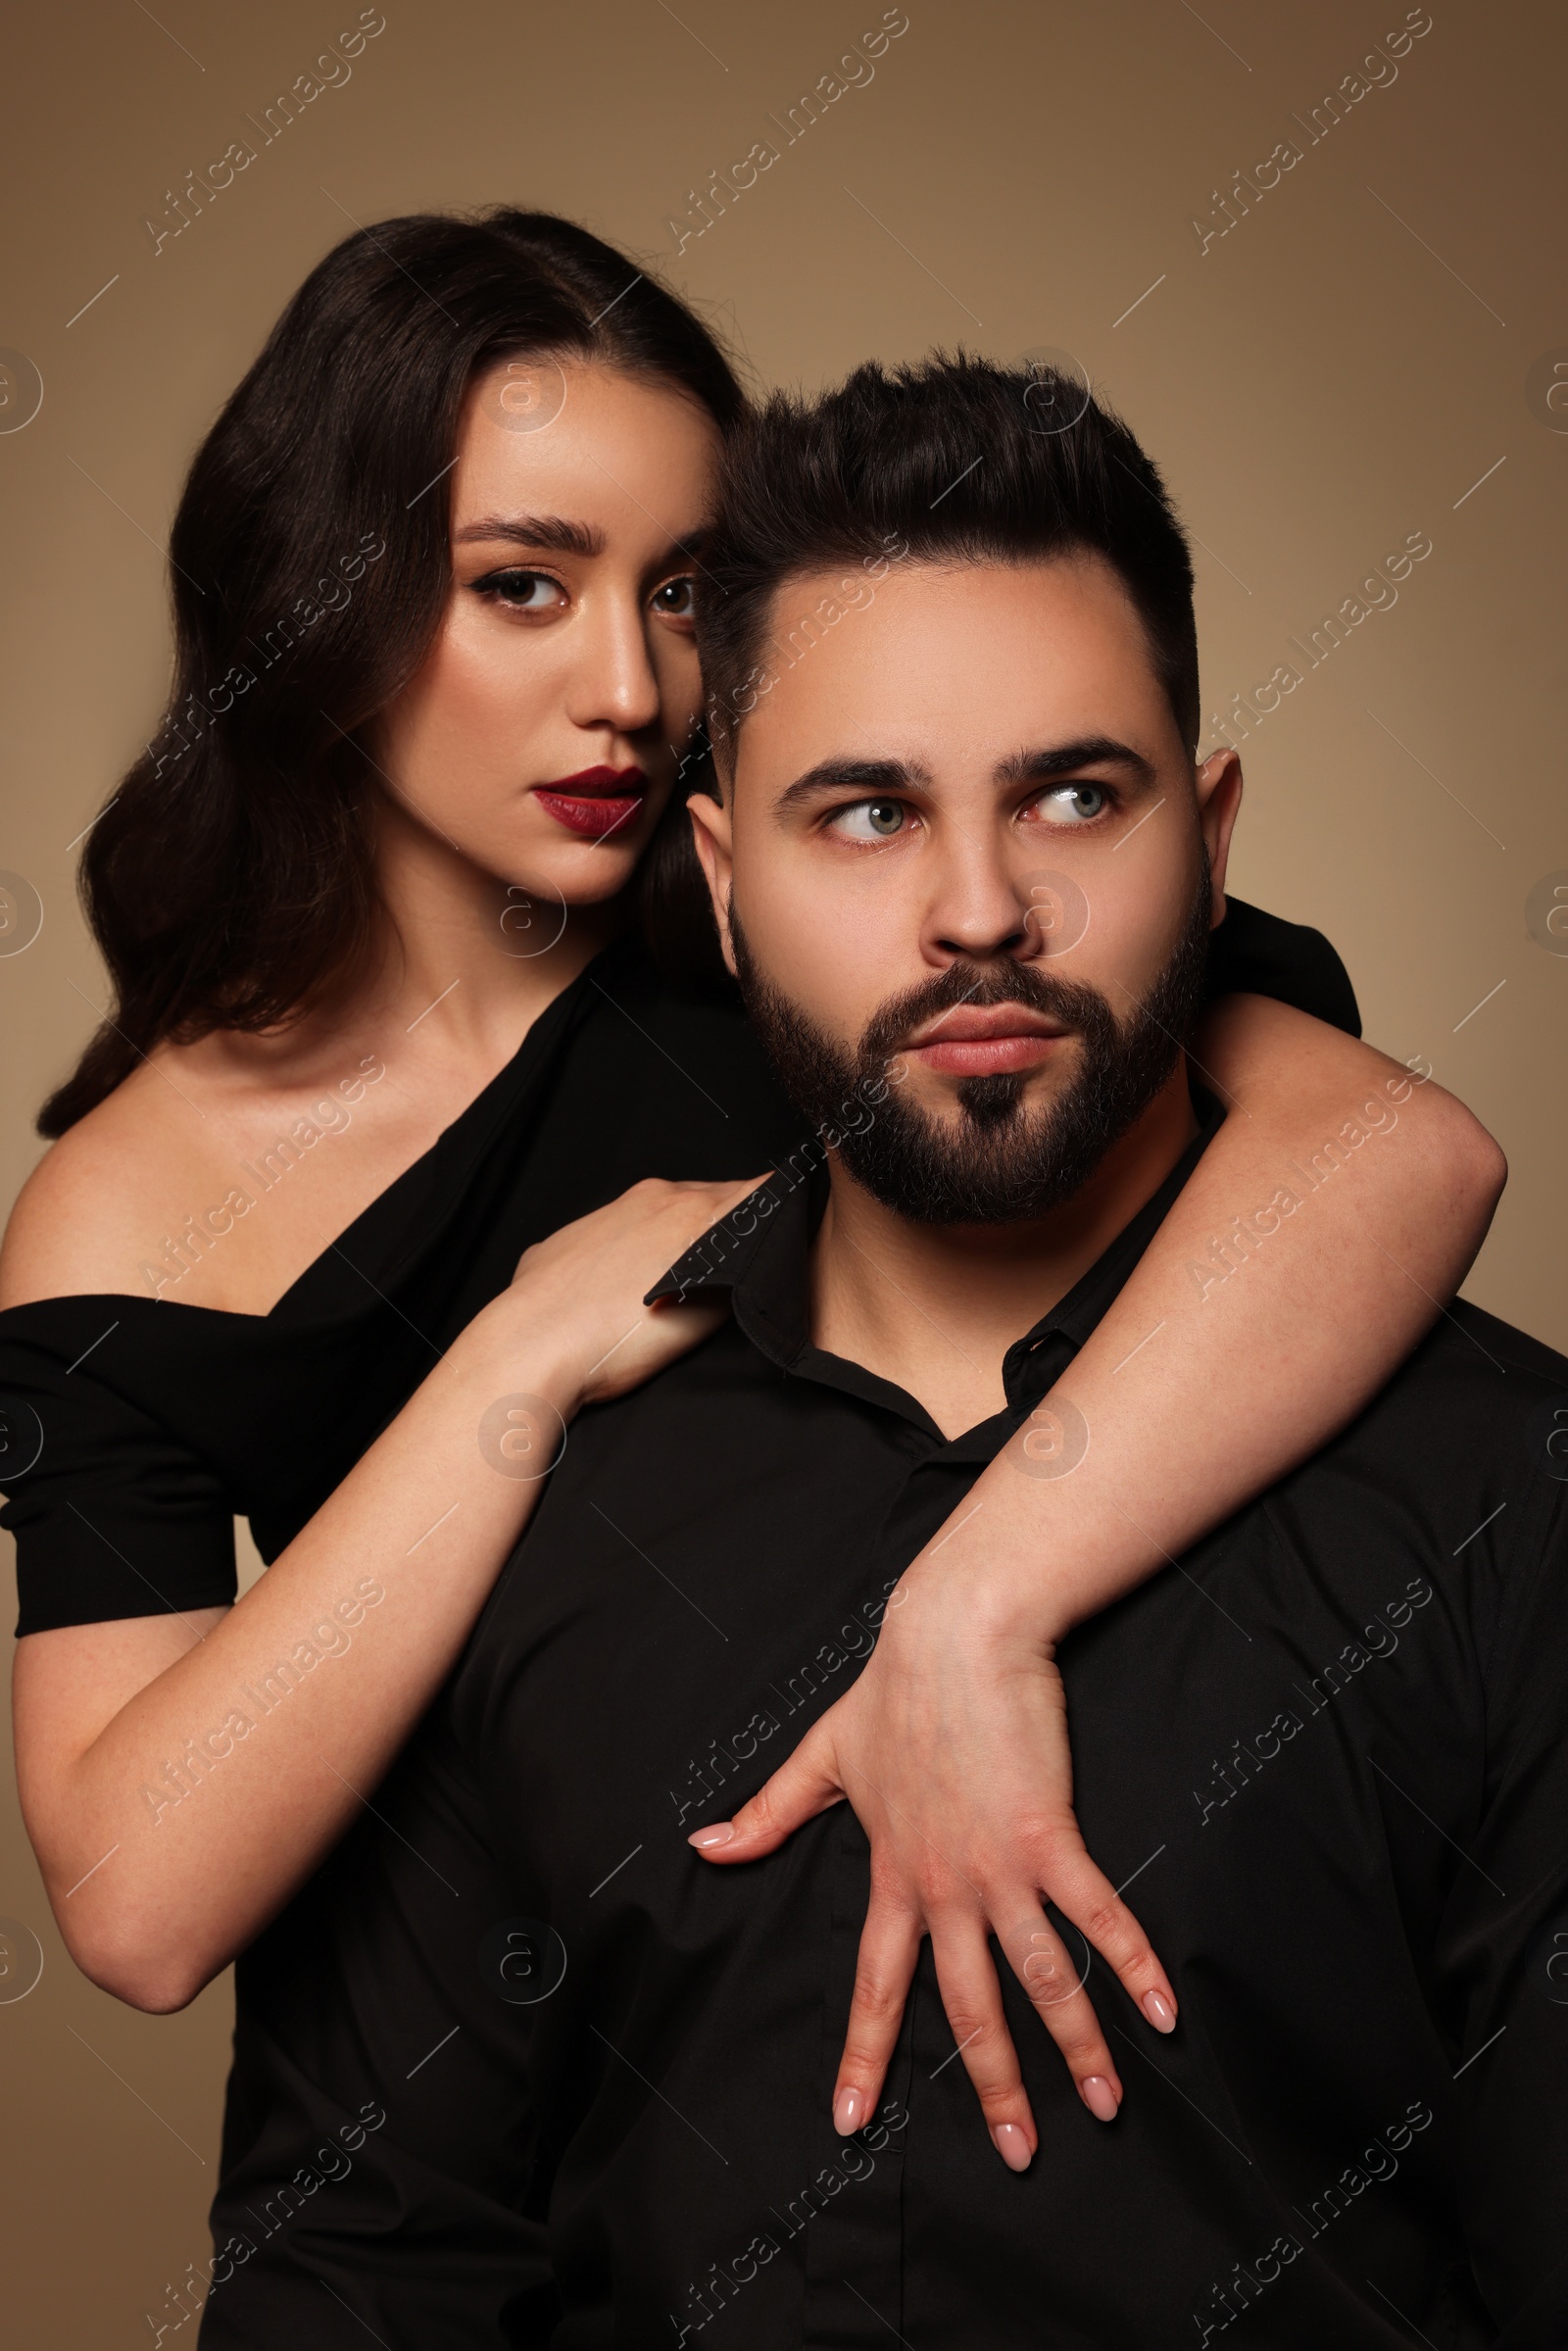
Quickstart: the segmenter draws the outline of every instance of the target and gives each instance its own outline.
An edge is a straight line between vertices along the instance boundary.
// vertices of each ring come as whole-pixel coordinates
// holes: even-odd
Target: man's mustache
[[[1017,961],[982,964],[960,961],[882,1004],[864,1028],[859,1049],[861,1064],[894,1058],[910,1037],[941,1014],[966,1004],[986,1009],[1010,1003],[1047,1016],[1072,1032],[1100,1031],[1111,1017],[1106,1001],[1097,990]]]

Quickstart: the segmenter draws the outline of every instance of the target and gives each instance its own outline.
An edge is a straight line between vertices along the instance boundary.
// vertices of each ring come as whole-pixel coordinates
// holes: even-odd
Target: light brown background
[[[1514,1175],[1468,1295],[1559,1346],[1568,1346],[1568,1283],[1562,1257],[1563,1048],[1568,963],[1526,935],[1530,886],[1568,861],[1561,578],[1567,442],[1527,400],[1531,366],[1568,340],[1561,205],[1564,21],[1557,10],[1442,0],[1397,73],[1313,146],[1296,123],[1405,17],[1403,0],[1064,0],[1049,5],[908,0],[909,30],[708,233],[673,252],[688,194],[734,162],[881,16],[879,0],[797,0],[787,11],[710,0],[591,0],[571,7],[385,0],[386,30],[187,230],[156,254],[143,224],[189,170],[217,157],[358,13],[349,0],[283,0],[244,11],[210,0],[94,1],[12,18],[4,120],[6,267],[0,336],[42,369],[45,405],[26,430],[0,438],[6,536],[0,864],[29,877],[47,908],[38,942],[0,965],[0,1205],[34,1163],[33,1108],[89,1033],[103,979],[73,901],[73,843],[156,720],[170,663],[161,548],[191,449],[302,274],[351,224],[413,209],[515,200],[575,216],[667,272],[730,337],[758,379],[823,383],[868,353],[899,358],[958,341],[1007,360],[1041,345],[1072,351],[1160,459],[1197,536],[1206,710],[1254,685],[1410,531],[1429,532],[1434,552],[1245,746],[1250,791],[1233,874],[1244,896],[1326,929],[1349,962],[1371,1037],[1400,1057],[1422,1052],[1503,1142]],[[84,1984],[65,1956],[9,1795],[0,1830],[0,1911],[29,1923],[48,1954],[37,1989],[0,2011],[0,2213],[12,2244],[0,2327],[19,2344],[145,2344],[170,2283],[204,2257],[231,1998],[225,1979],[177,2019],[142,2018]],[[1191,220],[1285,137],[1306,150],[1283,182],[1205,254]]]

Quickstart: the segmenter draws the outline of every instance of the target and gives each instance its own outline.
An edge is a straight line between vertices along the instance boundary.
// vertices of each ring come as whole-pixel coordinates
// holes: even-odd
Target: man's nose
[[[1002,955],[1025,961],[1045,953],[1045,940],[1030,894],[1030,879],[1013,871],[1006,859],[978,842],[963,841],[946,858],[928,921],[928,946],[943,959],[956,957],[979,960]]]

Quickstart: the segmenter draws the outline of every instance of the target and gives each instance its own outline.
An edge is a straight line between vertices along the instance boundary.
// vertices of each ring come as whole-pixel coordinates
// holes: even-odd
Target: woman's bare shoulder
[[[203,1132],[207,1120],[188,1089],[181,1089],[176,1053],[143,1065],[48,1148],[21,1190],[0,1246],[0,1310],[52,1297],[130,1292],[157,1295],[153,1284],[140,1277],[144,1262],[159,1257],[163,1236],[174,1229],[191,1199],[199,1197],[213,1153]]]

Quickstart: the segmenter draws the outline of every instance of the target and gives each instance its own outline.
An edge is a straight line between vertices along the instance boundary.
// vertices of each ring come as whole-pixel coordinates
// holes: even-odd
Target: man
[[[705,633],[723,799],[695,811],[725,951],[786,1084],[821,1138],[666,1276],[662,1295],[727,1292],[734,1316],[711,1340],[629,1397],[582,1416],[456,1676],[375,1806],[321,1882],[322,1950],[358,1985],[348,2061],[327,1987],[304,1968],[275,1991],[271,2135],[233,2149],[217,2215],[238,2264],[267,2251],[245,2221],[289,2137],[365,2110],[382,2119],[295,2201],[293,2250],[340,2302],[378,2236],[428,2247],[416,2303],[353,2302],[356,2325],[415,2342],[930,2347],[1211,2343],[1237,2325],[1267,2345],[1555,2344],[1568,2325],[1562,2208],[1568,2135],[1568,1768],[1560,1723],[1568,1650],[1564,1492],[1551,1445],[1568,1412],[1568,1365],[1487,1316],[1456,1307],[1354,1427],[1292,1478],[1062,1646],[1084,1833],[1138,1899],[1182,2001],[1177,2033],[1153,2043],[1114,1982],[1094,1990],[1125,2059],[1122,2094],[1076,2096],[1027,2007],[1075,1995],[1084,1949],[1037,1913],[999,1951],[998,1984],[1040,2129],[1017,2169],[997,2163],[924,1959],[878,2107],[839,2134],[828,2110],[865,1904],[865,1840],[847,1806],[821,1815],[763,1863],[713,1870],[686,1842],[767,1777],[776,1733],[828,1702],[871,1646],[898,1570],[1000,1451],[1024,1475],[1071,1474],[1087,1433],[1040,1404],[1135,1264],[1215,1123],[1183,1059],[1240,792],[1234,753],[1195,764],[1197,679],[1185,554],[1152,466],[1097,407],[1065,436],[1040,432],[1031,380],[963,362],[889,377],[868,368],[808,414],[775,402],[734,464]],[[322,2299],[322,2342],[359,2339]]]

